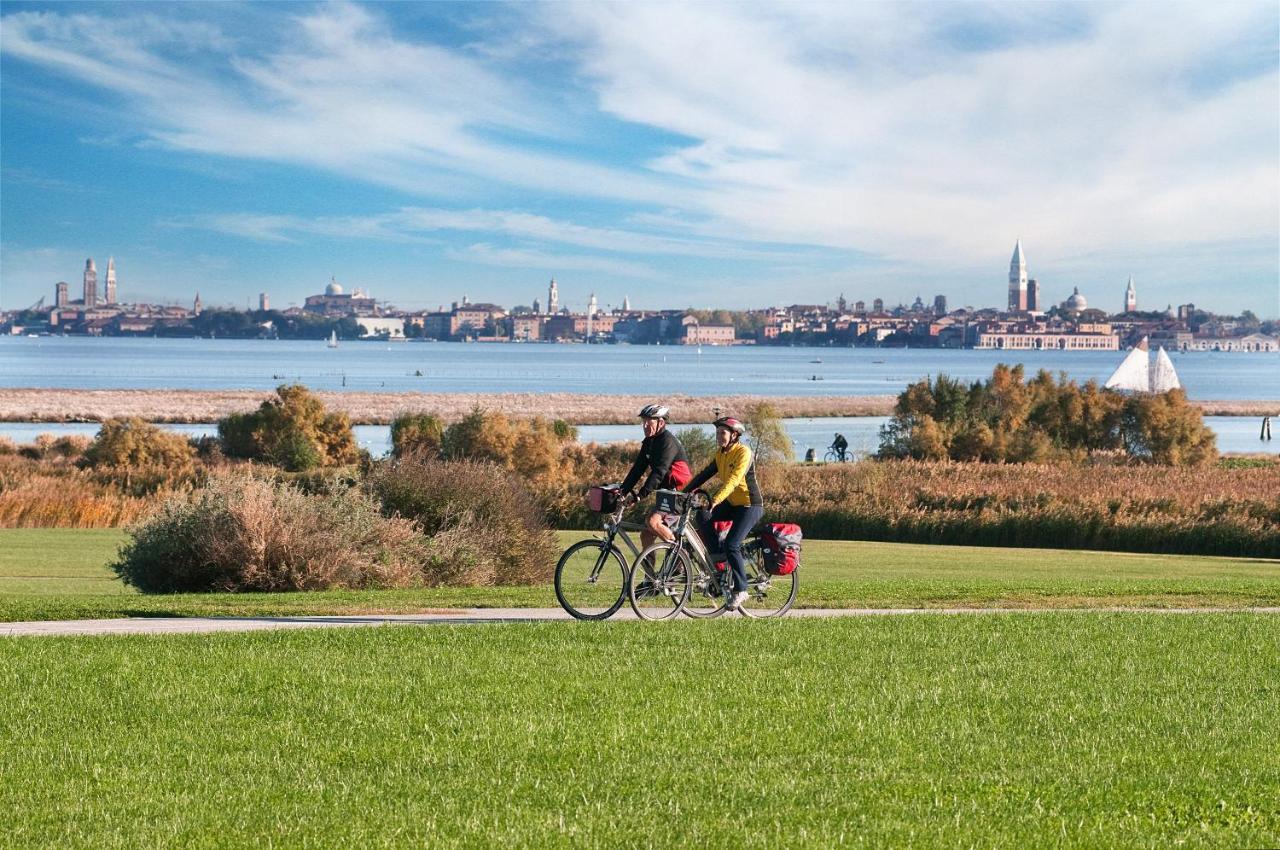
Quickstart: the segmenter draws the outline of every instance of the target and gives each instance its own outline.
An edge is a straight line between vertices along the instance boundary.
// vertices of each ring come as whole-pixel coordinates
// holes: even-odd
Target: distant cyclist
[[[843,462],[847,459],[846,454],[848,446],[848,441],[842,434],[836,433],[833,442],[830,447],[836,454],[839,460]]]
[[[666,405],[650,404],[641,409],[639,415],[642,421],[644,439],[632,467],[620,487],[630,501],[642,501],[656,489],[680,489],[690,480],[691,472],[683,446],[667,426],[670,411]],[[640,537],[645,548],[658,538],[671,543],[675,538],[665,521],[666,513],[659,504],[648,516]],[[632,492],[647,469],[648,473],[637,494]]]
[[[714,422],[718,449],[711,464],[686,485],[686,491],[695,490],[715,476],[720,482],[719,487],[707,495],[710,510],[700,515],[700,531],[709,548],[714,550],[716,537],[714,522],[731,522],[724,543],[724,554],[732,571],[733,593],[727,606],[729,610],[737,610],[748,597],[748,587],[742,546],[748,534],[763,516],[763,502],[755,475],[753,454],[748,446],[740,441],[746,427],[734,417],[721,417]]]

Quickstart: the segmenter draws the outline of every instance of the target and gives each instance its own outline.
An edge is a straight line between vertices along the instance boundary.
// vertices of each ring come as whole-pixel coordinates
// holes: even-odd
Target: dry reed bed
[[[0,388],[0,422],[93,422],[120,416],[136,417],[153,422],[186,423],[209,423],[232,413],[252,411],[274,393],[249,390],[105,390]],[[401,412],[431,412],[452,423],[478,407],[518,417],[536,415],[562,419],[573,424],[632,424],[640,407],[653,401],[653,397],[634,395],[583,395],[568,393],[419,393],[316,392],[327,408],[347,412],[354,424],[388,424]],[[826,396],[769,398],[784,417],[878,416],[891,414],[896,396]],[[666,395],[662,399],[671,405],[675,423],[707,422],[715,418],[715,411],[740,411],[761,398],[747,395],[703,397]]]
[[[845,467],[775,469],[766,474],[766,497],[771,517],[800,522],[811,536],[822,538],[1026,547],[1069,548],[1249,556],[1280,558],[1280,464],[1245,469],[1136,466],[1090,467],[903,462],[866,462]]]
[[[136,496],[126,493],[117,485],[96,479],[91,472],[63,463],[41,463],[14,456],[0,456],[0,528],[109,528],[127,525],[151,513],[172,491],[164,490],[154,495]]]

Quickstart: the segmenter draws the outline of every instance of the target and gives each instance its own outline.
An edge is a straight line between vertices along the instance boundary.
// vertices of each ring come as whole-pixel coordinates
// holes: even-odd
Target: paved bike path
[[[480,624],[571,620],[570,616],[560,608],[494,608],[490,609],[463,609],[417,614],[251,617],[224,617],[136,618],[0,623],[0,637],[24,636],[147,635],[258,631],[282,629],[360,627],[392,625]],[[787,617],[821,617],[935,615],[993,615],[1019,613],[1086,613],[1111,612],[1178,614],[1247,612],[1280,615],[1280,607],[1257,607],[1240,609],[1210,608],[1112,608],[1081,609],[944,608],[912,609],[859,608],[835,609],[793,609]],[[624,606],[612,620],[636,620],[635,614]]]

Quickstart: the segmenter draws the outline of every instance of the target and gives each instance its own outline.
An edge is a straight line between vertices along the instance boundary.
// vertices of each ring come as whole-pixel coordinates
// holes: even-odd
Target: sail
[[[1180,383],[1172,362],[1162,346],[1158,351],[1155,359],[1150,368],[1150,391],[1154,393],[1161,393],[1180,387]]]
[[[1140,347],[1134,347],[1103,386],[1109,389],[1137,392],[1147,392],[1150,386],[1149,365],[1149,355],[1147,349]]]

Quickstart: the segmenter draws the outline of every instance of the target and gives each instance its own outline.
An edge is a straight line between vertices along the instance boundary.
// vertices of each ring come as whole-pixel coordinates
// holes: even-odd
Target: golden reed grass
[[[254,411],[275,393],[254,391],[18,389],[0,389],[0,421],[69,422],[92,422],[114,417],[137,417],[151,422],[194,423],[212,422],[230,414]],[[431,412],[450,424],[464,417],[477,407],[519,418],[554,411],[554,416],[574,424],[633,424],[636,412],[654,398],[640,395],[581,395],[569,393],[416,393],[316,392],[328,410],[347,412],[353,424],[388,424],[399,415],[408,412]],[[784,417],[815,417],[887,415],[893,411],[894,395],[856,397],[832,396],[770,398]],[[675,423],[710,422],[717,411],[738,411],[761,399],[750,396],[693,397],[676,395],[662,397],[671,406]]]

